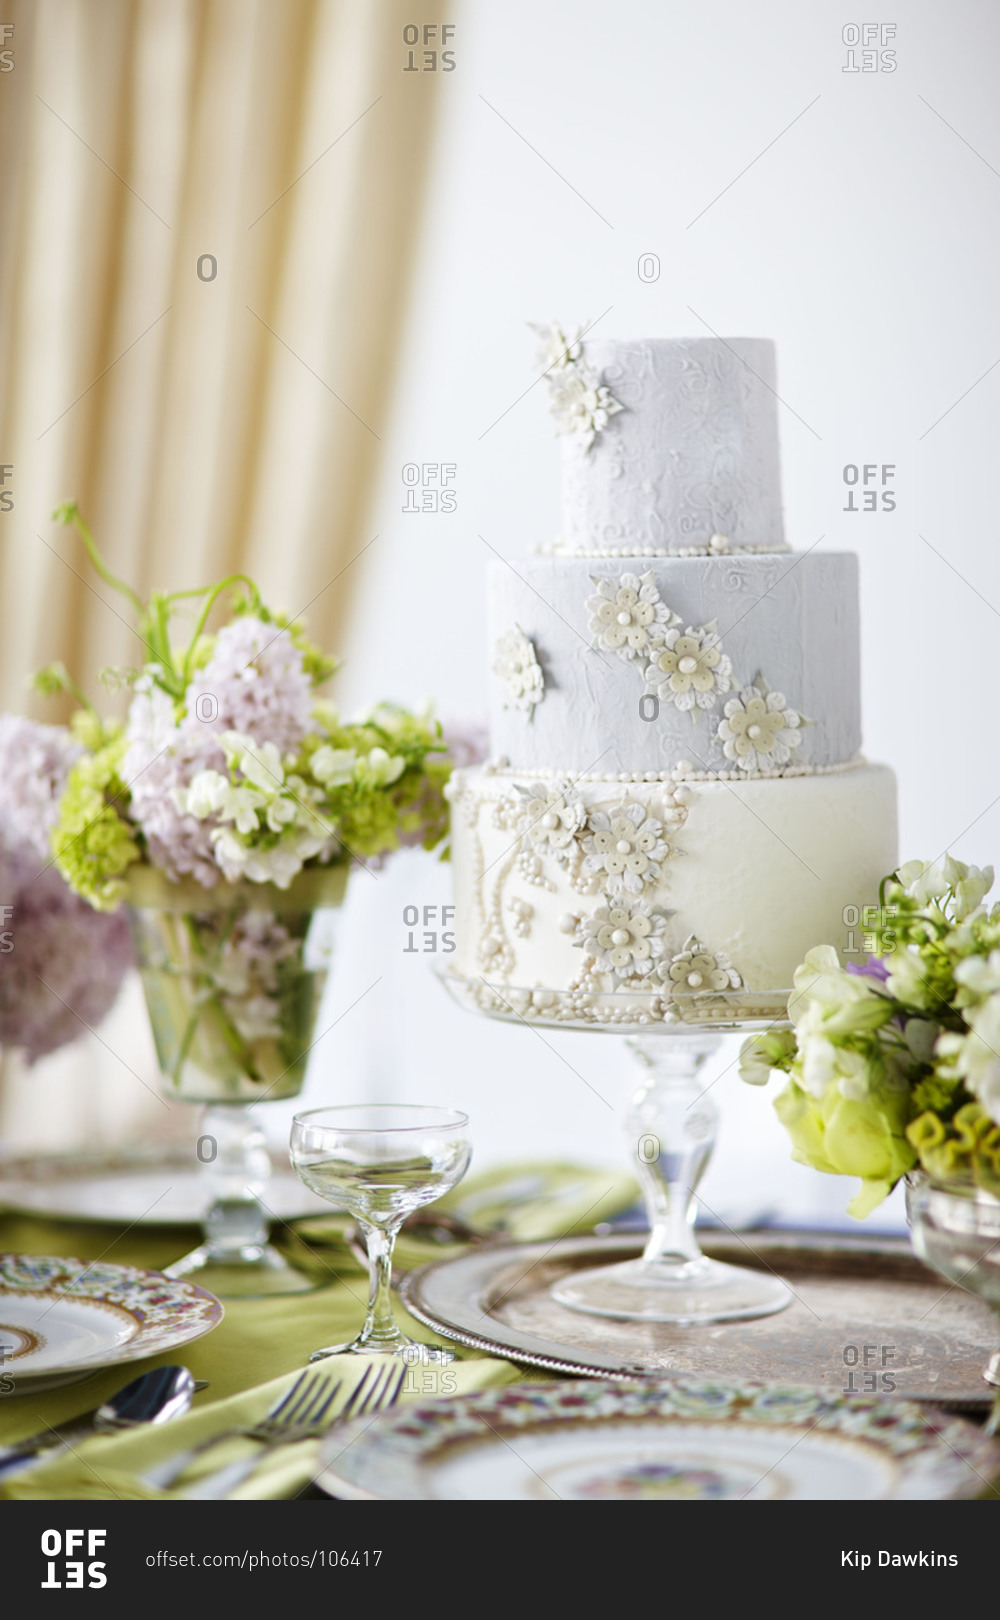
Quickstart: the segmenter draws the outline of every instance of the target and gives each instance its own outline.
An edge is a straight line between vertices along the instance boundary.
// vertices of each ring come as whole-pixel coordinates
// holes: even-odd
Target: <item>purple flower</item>
[[[869,955],[868,961],[864,964],[849,962],[845,970],[850,974],[872,978],[885,983],[889,977],[889,969],[881,958]]]
[[[0,715],[0,836],[10,849],[24,843],[37,853],[41,864],[49,858],[49,835],[57,817],[58,805],[70,768],[83,750],[64,727],[41,724],[15,715]]]
[[[129,815],[141,829],[147,841],[150,862],[174,880],[189,873],[206,887],[212,887],[220,877],[211,842],[211,822],[199,820],[177,808],[174,791],[186,789],[196,774],[203,769],[225,770],[225,756],[214,729],[195,721],[193,729],[184,730],[176,724],[172,699],[161,689],[147,682],[137,690],[130,706],[126,734],[128,744],[121,771],[130,791]]]
[[[0,847],[0,1045],[20,1049],[30,1064],[96,1026],[110,1010],[133,956],[125,914],[100,914],[70,890],[54,867],[41,867],[35,847],[23,843],[13,849]]]
[[[233,730],[252,737],[258,744],[273,743],[282,754],[296,751],[312,725],[313,686],[303,667],[303,654],[294,644],[288,631],[246,615],[224,626],[218,633],[209,663],[193,675],[186,694],[187,715],[181,726],[184,731]]]

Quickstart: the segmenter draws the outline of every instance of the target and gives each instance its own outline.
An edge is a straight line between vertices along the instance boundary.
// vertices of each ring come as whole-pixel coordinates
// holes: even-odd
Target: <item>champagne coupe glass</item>
[[[314,1192],[355,1216],[364,1231],[369,1261],[370,1283],[367,1320],[354,1340],[313,1351],[311,1361],[346,1352],[378,1352],[438,1363],[453,1360],[452,1352],[416,1343],[403,1334],[395,1321],[391,1295],[392,1254],[398,1229],[407,1215],[442,1196],[460,1181],[471,1159],[471,1145],[467,1115],[455,1110],[424,1105],[365,1104],[314,1109],[295,1115],[290,1142],[291,1160],[301,1180]]]

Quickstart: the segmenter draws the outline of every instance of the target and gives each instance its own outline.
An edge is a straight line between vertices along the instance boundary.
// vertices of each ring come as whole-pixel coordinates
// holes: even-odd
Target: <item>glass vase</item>
[[[934,1184],[926,1174],[918,1170],[907,1177],[906,1203],[913,1247],[918,1257],[952,1284],[980,1297],[1000,1317],[1000,1200],[991,1193],[975,1186],[949,1187]],[[1000,1426],[1000,1349],[995,1351],[983,1371],[983,1378],[994,1392],[994,1404],[987,1432],[995,1434]]]
[[[301,872],[287,890],[250,882],[206,889],[192,879],[172,884],[153,868],[135,868],[129,882],[128,912],[165,1095],[204,1108],[196,1149],[205,1183],[204,1239],[196,1249],[168,1269],[169,1276],[194,1275],[209,1291],[229,1297],[307,1291],[312,1285],[270,1245],[267,1187],[271,1167],[258,1111],[260,1104],[294,1097],[301,1091],[329,960],[330,912],[342,902],[348,871],[342,866]]]

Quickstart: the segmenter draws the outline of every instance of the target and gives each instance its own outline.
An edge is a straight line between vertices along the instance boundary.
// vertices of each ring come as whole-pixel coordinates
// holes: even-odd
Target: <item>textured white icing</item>
[[[511,708],[504,683],[496,676],[491,689],[491,742],[493,751],[518,767],[606,773],[668,773],[686,760],[691,775],[699,771],[737,773],[716,733],[727,702],[760,673],[807,720],[788,772],[824,768],[852,760],[860,749],[859,640],[857,560],[852,553],[814,552],[802,555],[633,559],[545,557],[526,559],[515,570],[500,561],[488,565],[491,644],[517,624],[530,639],[545,675],[545,702],[531,713]],[[717,624],[721,652],[732,664],[732,689],[717,694],[710,709],[685,711],[668,702],[645,702],[644,658],[624,659],[613,652],[594,650],[587,601],[594,596],[594,578],[617,581],[627,572],[652,575],[661,599],[679,618],[681,629]]]
[[[563,540],[570,549],[621,548],[708,549],[713,536],[724,536],[731,546],[784,551],[775,387],[774,345],[770,340],[747,338],[691,338],[635,341],[586,340],[583,353],[624,409],[612,417],[587,451],[571,438],[563,446]]]
[[[573,794],[587,812],[613,813],[628,801],[658,820],[671,847],[669,858],[657,861],[659,877],[643,883],[641,897],[667,916],[663,928],[664,960],[682,952],[692,934],[712,953],[723,954],[748,990],[771,991],[789,988],[794,971],[812,945],[829,943],[846,953],[852,944],[845,909],[875,903],[881,877],[897,864],[895,777],[887,767],[874,765],[830,775],[732,783],[704,782],[672,790],[665,784],[576,783]],[[581,859],[568,861],[566,847],[548,846],[515,829],[503,808],[516,798],[517,775],[473,769],[458,770],[453,777],[452,855],[456,904],[456,971],[466,977],[519,986],[567,990],[579,983],[585,960],[574,940],[576,920],[603,905],[601,872],[588,876],[582,851],[587,828],[573,832],[572,854],[579,842]],[[629,991],[610,978],[601,988]],[[649,989],[662,988],[661,979],[644,981]],[[532,881],[531,857],[539,861]],[[496,936],[497,948],[483,951]]]

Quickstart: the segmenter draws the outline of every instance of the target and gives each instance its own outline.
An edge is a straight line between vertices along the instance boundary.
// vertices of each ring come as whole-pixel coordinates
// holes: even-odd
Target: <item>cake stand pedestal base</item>
[[[716,1135],[717,1109],[698,1075],[705,1061],[720,1046],[721,1036],[714,1030],[692,1030],[690,1026],[660,1024],[657,1033],[632,1037],[627,1044],[643,1068],[643,1079],[627,1111],[624,1123],[650,1216],[650,1237],[641,1259],[572,1275],[553,1289],[553,1297],[564,1306],[589,1314],[616,1319],[692,1325],[765,1316],[786,1308],[794,1297],[786,1284],[774,1274],[713,1261],[701,1254],[694,1231],[695,1191],[709,1159]]]

